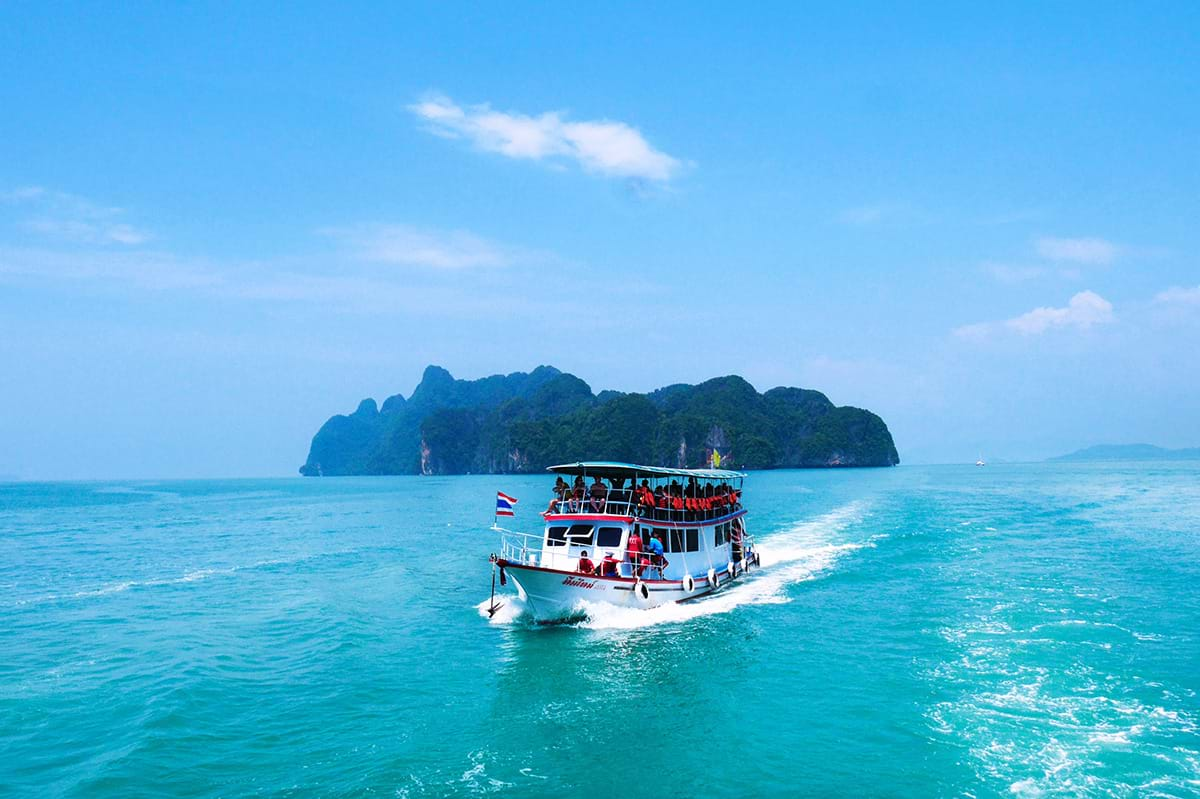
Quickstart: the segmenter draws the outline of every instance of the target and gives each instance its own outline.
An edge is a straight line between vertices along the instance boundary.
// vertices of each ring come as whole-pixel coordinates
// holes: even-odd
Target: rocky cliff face
[[[605,391],[596,396],[585,382],[551,367],[470,381],[456,380],[444,369],[430,365],[409,399],[394,394],[379,408],[373,400],[364,400],[352,415],[331,417],[314,437],[307,462],[299,470],[306,475],[506,473],[540,471],[550,464],[575,460],[604,459],[695,468],[706,465],[715,449],[732,468],[891,466],[900,460],[884,420],[867,410],[834,406],[820,391],[780,387],[761,394],[739,376],[715,378],[698,385],[672,385],[646,395]]]

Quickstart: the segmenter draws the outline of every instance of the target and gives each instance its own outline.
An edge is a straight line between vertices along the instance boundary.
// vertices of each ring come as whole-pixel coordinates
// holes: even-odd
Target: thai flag
[[[519,501],[515,498],[507,495],[502,492],[497,493],[496,509],[495,516],[514,516],[514,511],[513,506]]]

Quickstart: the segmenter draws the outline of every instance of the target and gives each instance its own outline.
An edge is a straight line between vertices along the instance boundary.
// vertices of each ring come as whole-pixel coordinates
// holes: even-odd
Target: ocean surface
[[[1039,464],[752,473],[744,495],[767,567],[705,601],[642,612],[595,606],[586,622],[541,628],[525,622],[512,601],[492,620],[486,619],[493,498],[499,489],[522,500],[513,527],[535,529],[552,482],[542,477],[372,478],[0,484],[0,795],[7,797],[260,796],[518,797],[893,796],[1200,796],[1200,463]]]

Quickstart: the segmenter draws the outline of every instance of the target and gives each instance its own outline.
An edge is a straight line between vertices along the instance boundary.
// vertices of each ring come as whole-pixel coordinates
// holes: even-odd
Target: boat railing
[[[597,514],[623,516],[633,516],[652,521],[685,522],[698,522],[714,520],[733,513],[742,507],[739,501],[711,507],[694,509],[665,506],[650,506],[622,496],[600,500],[586,496],[581,499],[556,500],[553,504],[553,513],[561,515],[574,514]]]
[[[507,561],[529,565],[541,565],[544,540],[543,534],[523,533],[501,529],[501,544],[499,556]]]

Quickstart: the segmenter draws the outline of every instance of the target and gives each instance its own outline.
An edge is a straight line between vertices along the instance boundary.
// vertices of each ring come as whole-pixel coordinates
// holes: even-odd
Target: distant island
[[[1140,444],[1125,444],[1119,445],[1107,444],[1092,446],[1064,455],[1048,459],[1052,461],[1102,461],[1125,460],[1187,460],[1200,459],[1200,448],[1168,449],[1144,443]]]
[[[595,395],[585,381],[549,366],[469,381],[458,380],[442,367],[429,366],[409,398],[393,394],[379,407],[373,399],[364,399],[352,414],[332,416],[315,434],[302,476],[497,473],[539,472],[551,464],[584,460],[614,460],[655,465],[694,468],[710,465],[715,450],[724,466],[739,468],[893,467],[900,459],[887,425],[873,412],[853,407],[837,407],[817,390],[777,387],[761,394],[740,376],[718,377],[697,385],[676,384],[645,394],[602,391]]]

